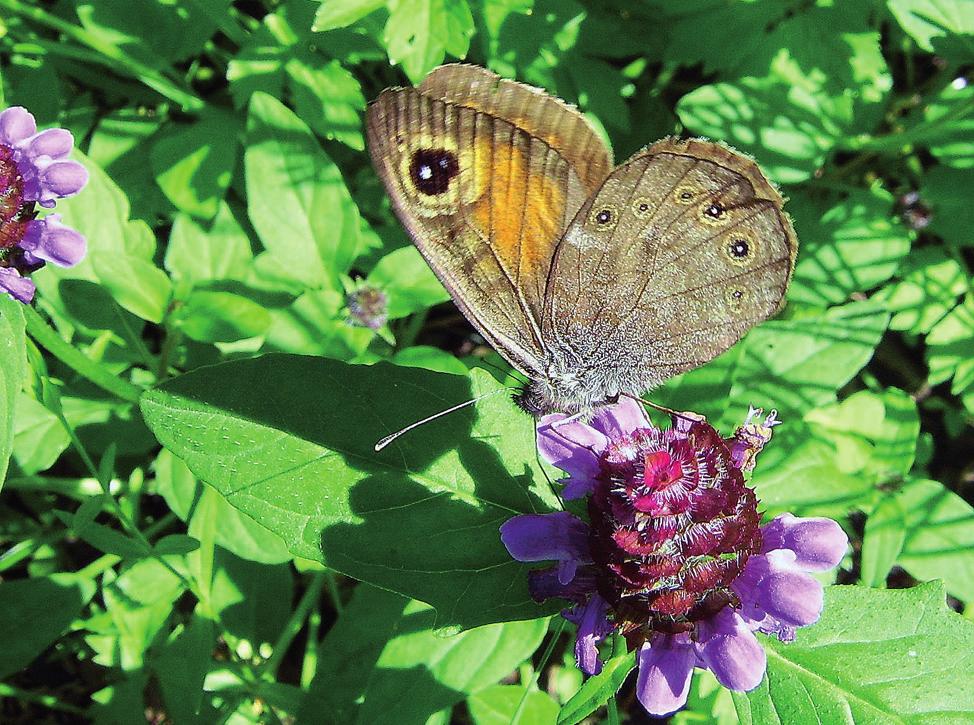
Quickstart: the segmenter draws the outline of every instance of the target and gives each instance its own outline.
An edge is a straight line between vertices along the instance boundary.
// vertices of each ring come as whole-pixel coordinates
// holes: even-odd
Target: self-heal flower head
[[[374,330],[378,330],[386,323],[388,315],[387,311],[388,301],[387,295],[379,289],[366,285],[355,290],[347,295],[346,300],[350,322],[355,325],[365,327]]]
[[[786,513],[761,527],[754,491],[746,485],[744,474],[753,468],[756,456],[771,439],[777,416],[753,409],[731,438],[723,439],[701,415],[675,413],[671,429],[653,427],[639,403],[627,398],[584,423],[562,415],[548,415],[539,422],[539,449],[545,458],[568,473],[566,497],[588,496],[589,524],[566,512],[515,517],[501,526],[501,537],[513,557],[520,561],[557,561],[556,567],[531,571],[529,585],[534,599],[565,598],[574,604],[562,614],[578,625],[575,652],[579,667],[590,675],[601,671],[598,644],[613,631],[621,633],[638,656],[637,697],[650,714],[669,714],[685,704],[694,667],[709,668],[726,688],[746,692],[761,683],[766,667],[766,653],[754,634],[758,631],[790,642],[797,628],[816,622],[822,610],[823,588],[810,574],[835,568],[847,549],[847,537],[836,522],[822,518],[798,518]]]
[[[37,207],[53,208],[56,200],[76,194],[87,183],[88,173],[82,165],[67,158],[73,146],[73,137],[68,130],[57,128],[37,132],[34,117],[23,107],[12,107],[0,112],[0,292],[6,292],[22,302],[32,301],[35,285],[25,276],[49,262],[64,267],[72,266],[84,257],[86,246],[85,238],[76,231],[60,223],[60,215],[53,214],[37,219]]]

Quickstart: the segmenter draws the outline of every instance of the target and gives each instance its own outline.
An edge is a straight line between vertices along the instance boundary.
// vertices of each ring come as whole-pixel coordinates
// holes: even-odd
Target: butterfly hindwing
[[[793,266],[797,243],[780,196],[751,160],[719,144],[696,140],[685,141],[663,140],[614,169],[600,189],[583,205],[558,247],[550,276],[542,332],[588,366],[619,370],[620,388],[632,394],[704,363],[730,347],[751,327],[779,309]]]

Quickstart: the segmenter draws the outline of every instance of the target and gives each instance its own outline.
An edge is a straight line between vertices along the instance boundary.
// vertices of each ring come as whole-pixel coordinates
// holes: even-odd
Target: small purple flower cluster
[[[60,223],[59,214],[50,214],[37,218],[37,206],[48,209],[54,207],[56,199],[74,195],[84,187],[88,178],[87,170],[80,164],[67,158],[73,146],[73,135],[65,129],[55,128],[37,132],[35,118],[23,107],[12,107],[0,112],[0,290],[25,303],[33,299],[35,286],[26,276],[48,262],[67,267],[78,263],[86,252],[86,242],[82,234]]]
[[[369,285],[365,285],[348,294],[346,298],[346,303],[351,324],[368,328],[372,330],[379,330],[387,321],[388,298],[386,294],[380,290]]]
[[[760,410],[752,410],[732,438],[724,439],[701,416],[691,413],[674,413],[670,430],[656,428],[636,401],[625,397],[617,405],[599,410],[588,424],[561,414],[545,416],[538,425],[539,452],[549,462],[568,473],[565,499],[588,497],[588,523],[567,512],[517,516],[501,526],[501,538],[514,559],[525,562],[554,561],[556,566],[530,572],[529,587],[536,601],[559,597],[573,603],[562,615],[578,625],[575,653],[579,668],[591,675],[602,669],[598,646],[612,632],[619,632],[638,655],[637,697],[650,714],[669,714],[686,704],[693,667],[709,668],[724,686],[742,692],[758,686],[766,669],[766,652],[754,633],[761,632],[790,642],[797,628],[815,622],[821,613],[824,589],[811,574],[836,567],[849,544],[843,530],[832,520],[781,515],[761,527],[756,495],[743,479],[778,423],[774,412],[759,423]]]

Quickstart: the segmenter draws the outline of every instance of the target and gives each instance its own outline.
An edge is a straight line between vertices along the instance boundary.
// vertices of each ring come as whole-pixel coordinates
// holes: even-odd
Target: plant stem
[[[76,706],[62,702],[53,696],[31,692],[6,683],[0,683],[0,698],[13,698],[24,702],[28,702],[40,705],[49,709],[67,713],[78,716],[83,718],[86,714],[85,710]]]
[[[552,654],[565,627],[566,621],[563,617],[558,617],[546,647],[540,659],[536,672],[536,676],[532,682],[523,683],[525,688],[511,721],[516,722],[526,704],[527,697],[532,690],[538,686],[538,681]]]
[[[112,373],[88,357],[75,347],[59,336],[40,316],[32,307],[25,305],[23,308],[27,331],[37,343],[80,375],[104,390],[132,403],[137,403],[141,397],[142,389]],[[9,0],[0,0],[1,5]]]
[[[294,639],[302,627],[311,610],[317,605],[326,580],[325,572],[315,572],[312,577],[296,608],[292,613],[273,648],[272,655],[266,662],[263,668],[264,673],[273,677],[283,658]]]
[[[123,75],[134,76],[147,86],[178,104],[187,112],[198,112],[205,107],[205,102],[188,90],[182,88],[156,70],[140,62],[115,46],[83,28],[66,21],[38,7],[27,4],[18,0],[0,0],[0,7],[8,10],[58,32],[71,39],[96,51],[102,56],[100,63]]]
[[[329,568],[324,572],[325,576],[325,582],[327,586],[327,591],[333,607],[336,613],[340,616],[343,612],[343,604],[341,600],[340,592],[336,581],[334,572]]]

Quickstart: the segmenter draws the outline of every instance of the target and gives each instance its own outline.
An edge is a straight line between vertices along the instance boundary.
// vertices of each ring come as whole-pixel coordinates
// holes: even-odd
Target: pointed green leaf
[[[815,626],[799,629],[796,641],[788,644],[765,638],[768,655],[767,677],[757,689],[736,697],[746,722],[897,723],[962,723],[974,718],[974,667],[974,625],[946,607],[943,585],[933,583],[906,590],[879,590],[856,587],[827,587],[823,617]]]
[[[636,652],[630,652],[611,659],[605,662],[601,673],[587,679],[578,693],[562,707],[558,717],[558,725],[575,725],[591,715],[611,698],[613,698],[636,666]]]
[[[25,341],[25,324],[20,304],[4,293],[0,293],[0,488],[2,488],[10,456],[13,450],[15,430],[14,414],[16,402],[26,374]]]
[[[536,617],[546,610],[530,601],[524,566],[513,562],[499,539],[499,525],[515,514],[544,509],[552,503],[536,463],[533,422],[521,413],[491,376],[476,370],[471,378],[385,364],[358,366],[325,359],[287,355],[268,355],[195,370],[148,393],[142,403],[143,414],[160,441],[232,504],[281,537],[293,554],[319,561],[343,573],[430,603],[438,610],[438,626],[472,627],[483,623]],[[376,454],[373,446],[379,438],[418,419],[485,392],[502,391],[469,408],[423,426]]]
[[[337,275],[347,270],[359,249],[359,213],[347,190],[341,172],[320,147],[305,124],[279,101],[260,91],[251,97],[247,126],[248,144],[245,154],[245,162],[249,216],[265,247],[276,257],[290,277],[308,287],[338,286]]]

